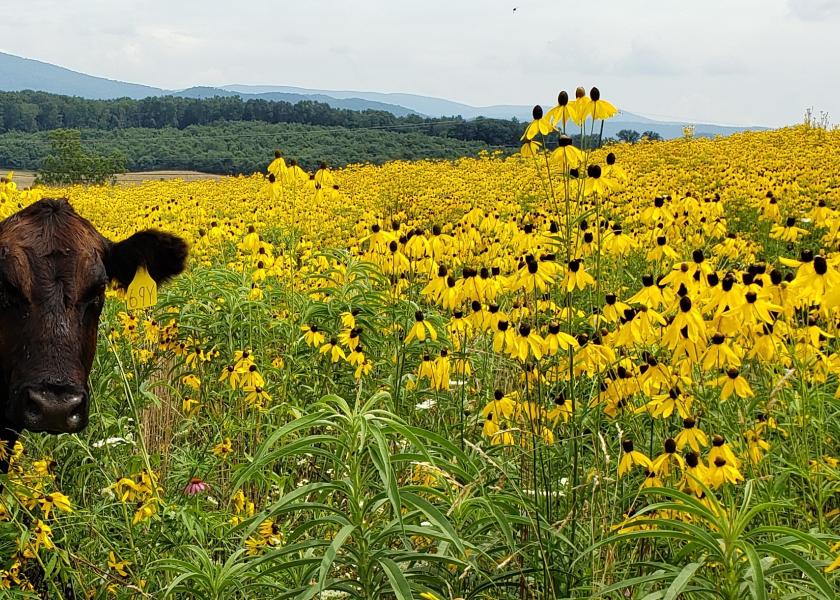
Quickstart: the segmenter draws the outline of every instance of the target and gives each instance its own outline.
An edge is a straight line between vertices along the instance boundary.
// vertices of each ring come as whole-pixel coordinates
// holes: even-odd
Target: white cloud
[[[418,93],[439,96],[476,105],[550,103],[560,89],[598,85],[606,98],[634,112],[732,123],[777,125],[799,121],[806,105],[840,116],[840,79],[828,75],[835,72],[840,40],[835,32],[840,0],[706,0],[701,3],[675,3],[670,0],[588,0],[585,4],[550,0],[428,0],[412,3],[383,0],[280,2],[257,0],[232,5],[226,0],[124,0],[118,4],[109,0],[7,0],[3,8],[15,18],[0,21],[1,50],[45,61],[90,74],[168,88],[238,83]]]
[[[205,46],[205,40],[185,32],[162,26],[144,27],[137,28],[135,35],[140,38],[149,40],[164,47],[175,50],[191,50]]]

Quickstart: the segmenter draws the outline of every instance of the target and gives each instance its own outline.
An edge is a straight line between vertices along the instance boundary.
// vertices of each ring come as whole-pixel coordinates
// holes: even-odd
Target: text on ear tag
[[[127,288],[125,297],[128,310],[133,310],[147,308],[155,305],[157,301],[157,284],[151,277],[144,266],[139,266],[132,281]]]

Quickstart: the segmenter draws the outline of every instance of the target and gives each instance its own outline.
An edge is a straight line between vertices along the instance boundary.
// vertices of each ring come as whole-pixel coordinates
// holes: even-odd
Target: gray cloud
[[[685,67],[682,67],[664,51],[646,43],[634,40],[629,51],[612,66],[613,73],[627,76],[632,75],[658,77],[668,77],[677,75],[685,71]]]
[[[789,0],[788,5],[792,14],[805,21],[821,21],[840,16],[840,3],[836,0]]]
[[[232,6],[228,0],[121,0],[5,0],[5,13],[13,17],[0,20],[0,49],[99,76],[167,88],[238,83],[415,93],[439,96],[476,105],[550,103],[560,89],[598,85],[606,98],[636,113],[734,123],[778,125],[799,121],[806,105],[840,116],[840,80],[824,75],[835,71],[840,42],[829,19],[837,17],[840,0],[707,0],[701,3],[675,3],[671,0],[588,0],[585,4],[540,0],[426,0],[421,3],[386,0],[309,0],[302,2],[252,0]],[[769,90],[787,90],[773,102],[754,101]]]
[[[706,75],[714,77],[721,77],[740,76],[750,73],[750,68],[737,57],[733,57],[719,58],[721,57],[705,61],[701,68],[701,72]]]

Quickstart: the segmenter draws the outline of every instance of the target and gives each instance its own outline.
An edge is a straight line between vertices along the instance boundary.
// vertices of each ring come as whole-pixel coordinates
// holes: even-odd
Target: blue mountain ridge
[[[431,117],[460,116],[466,119],[487,118],[530,120],[532,107],[517,105],[495,105],[478,107],[445,99],[413,94],[312,89],[288,86],[255,85],[199,86],[178,90],[170,90],[93,76],[48,63],[0,52],[0,91],[14,91],[31,90],[95,99],[131,98],[136,99],[168,95],[193,98],[205,98],[217,96],[238,96],[244,99],[258,99],[296,103],[307,100],[326,103],[332,107],[359,111],[366,110],[386,111],[398,116],[413,114]],[[653,130],[667,139],[681,136],[686,123],[659,121],[621,110],[618,116],[604,123],[603,136],[614,136],[622,129],[634,129],[640,132]],[[726,126],[694,122],[696,136],[727,135],[746,130],[761,130],[767,128]]]

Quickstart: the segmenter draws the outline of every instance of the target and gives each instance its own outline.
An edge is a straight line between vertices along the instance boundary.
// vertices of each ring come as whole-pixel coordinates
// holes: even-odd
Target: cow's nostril
[[[79,431],[82,428],[84,419],[83,411],[84,407],[84,396],[77,394],[65,396],[65,403],[67,412],[66,421],[68,429],[71,432]]]
[[[42,417],[46,402],[44,395],[36,390],[29,390],[26,404],[24,412],[24,416],[28,421],[33,422],[38,420]]]
[[[28,401],[25,408],[25,417],[29,420],[36,420],[40,417],[42,413],[40,405],[36,404],[31,401]]]
[[[77,411],[67,416],[67,425],[71,431],[75,431],[81,428],[82,421],[82,417],[81,412]]]

